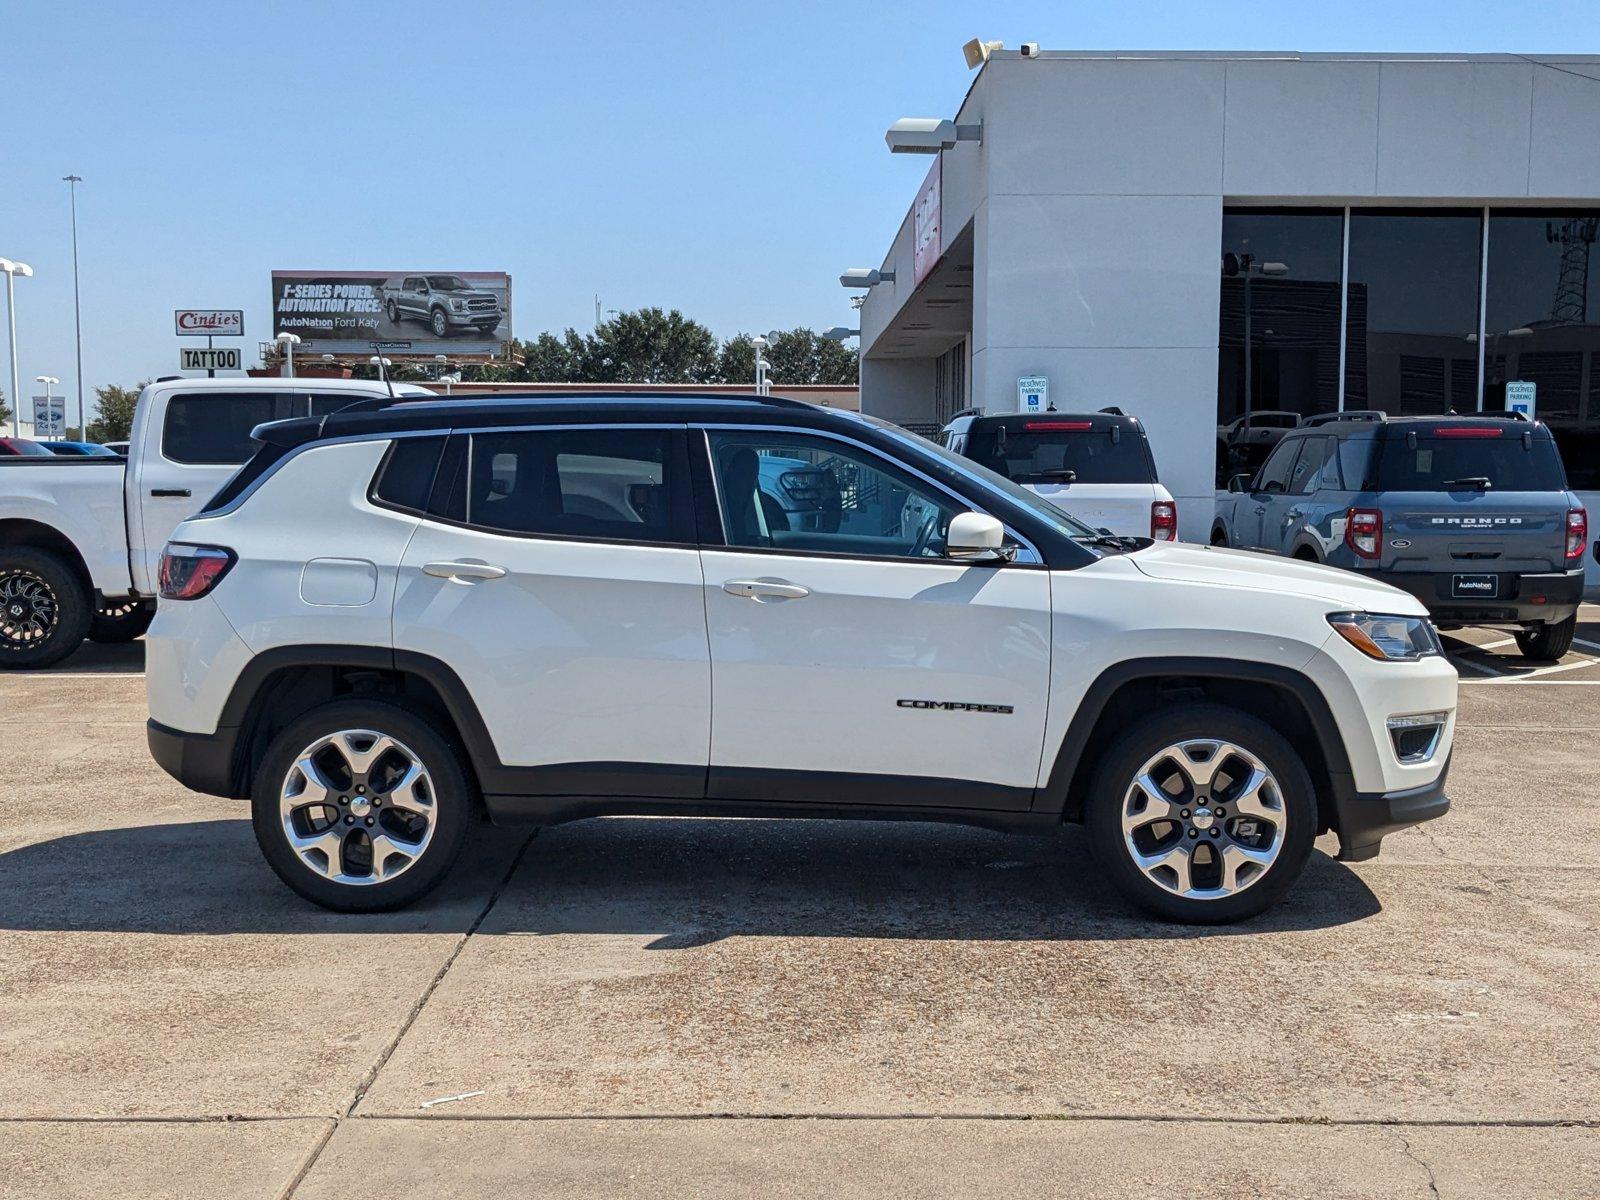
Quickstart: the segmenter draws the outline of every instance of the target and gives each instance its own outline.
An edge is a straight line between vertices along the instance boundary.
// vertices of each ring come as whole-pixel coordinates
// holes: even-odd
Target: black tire
[[[35,669],[50,666],[67,657],[80,646],[89,629],[91,617],[90,597],[82,579],[64,560],[49,551],[29,546],[0,547],[0,669]]]
[[[476,785],[454,746],[425,718],[386,701],[350,699],[330,702],[302,715],[274,738],[256,774],[252,794],[252,818],[257,841],[270,866],[293,891],[324,908],[342,912],[380,912],[408,906],[442,882],[459,855],[478,803]],[[299,755],[320,739],[345,730],[370,731],[392,737],[421,764],[431,779],[432,834],[421,850],[392,879],[364,883],[339,882],[309,865],[291,845],[280,810],[280,794]],[[336,807],[337,800],[326,807],[334,820],[314,832],[320,835],[341,834],[341,872],[348,872],[351,860],[372,854],[361,825],[368,817],[383,820],[386,814],[376,808],[358,821],[343,822],[337,813],[349,818],[356,805]],[[350,799],[354,800],[354,780],[347,780]],[[373,796],[380,797],[381,787],[374,785]],[[391,804],[390,815],[400,812]]]
[[[102,644],[114,644],[130,642],[142,636],[147,630],[155,615],[155,603],[124,598],[116,601],[107,601],[92,615],[87,636],[92,641]]]
[[[391,325],[398,325],[401,319],[401,315],[396,304],[392,299],[386,302],[386,316]]]
[[[1176,922],[1209,925],[1235,922],[1259,914],[1282,898],[1303,871],[1316,837],[1318,812],[1313,785],[1302,759],[1283,736],[1259,718],[1213,702],[1166,707],[1137,722],[1115,739],[1095,770],[1084,814],[1089,850],[1116,888],[1130,901],[1154,915]],[[1138,773],[1149,758],[1178,743],[1203,739],[1223,739],[1254,755],[1275,777],[1286,825],[1276,859],[1232,894],[1213,899],[1185,897],[1150,878],[1135,863],[1122,831],[1122,807]]]
[[[1524,657],[1537,661],[1553,661],[1561,659],[1570,651],[1576,632],[1577,614],[1575,613],[1563,621],[1552,624],[1544,624],[1531,629],[1519,630],[1515,635],[1519,650]]]
[[[447,315],[443,309],[435,308],[430,312],[430,327],[435,337],[444,338],[451,336]]]

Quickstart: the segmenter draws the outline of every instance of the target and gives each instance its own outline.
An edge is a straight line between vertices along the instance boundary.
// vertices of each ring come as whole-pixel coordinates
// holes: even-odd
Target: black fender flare
[[[1067,814],[1069,796],[1088,752],[1090,737],[1113,696],[1124,685],[1140,679],[1165,678],[1221,679],[1258,683],[1288,691],[1298,699],[1307,714],[1328,767],[1330,800],[1354,794],[1353,774],[1342,737],[1329,704],[1318,686],[1300,671],[1278,665],[1238,659],[1191,656],[1164,656],[1124,660],[1107,667],[1088,687],[1066,731],[1047,780],[1039,790],[1034,811]]]

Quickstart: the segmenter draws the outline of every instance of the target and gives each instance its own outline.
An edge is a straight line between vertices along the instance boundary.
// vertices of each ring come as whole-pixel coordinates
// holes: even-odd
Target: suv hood
[[[1186,544],[1157,545],[1129,554],[1128,559],[1142,574],[1158,579],[1315,596],[1340,609],[1423,616],[1428,611],[1416,598],[1401,590],[1352,572],[1303,561],[1246,551]]]

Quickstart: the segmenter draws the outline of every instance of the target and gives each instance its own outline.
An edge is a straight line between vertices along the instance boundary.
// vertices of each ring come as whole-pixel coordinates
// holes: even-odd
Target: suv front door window
[[[769,430],[711,430],[707,449],[728,545],[701,549],[714,687],[709,793],[713,798],[810,799],[820,796],[813,746],[829,746],[837,802],[956,808],[980,791],[1014,810],[1029,807],[1042,742],[1051,657],[1050,573],[1027,566],[967,566],[942,557],[949,520],[969,506],[864,445],[836,438]],[[973,791],[932,781],[973,781]]]

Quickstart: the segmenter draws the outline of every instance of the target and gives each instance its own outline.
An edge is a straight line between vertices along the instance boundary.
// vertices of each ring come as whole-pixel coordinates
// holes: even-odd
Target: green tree
[[[838,343],[828,341],[807,328],[776,332],[764,354],[769,364],[769,377],[775,385],[812,384],[854,385],[857,381],[857,355]],[[754,386],[754,349],[751,335],[741,333],[725,342],[719,357],[719,378],[721,382]]]
[[[9,405],[6,401],[4,392],[0,389],[0,424],[9,424],[12,415],[12,411]],[[4,430],[0,430],[0,435],[3,435]]]
[[[546,330],[534,340],[518,343],[522,363],[513,377],[530,382],[582,382],[580,373],[585,356],[585,339],[570,327],[560,337]]]
[[[128,389],[114,384],[96,387],[96,416],[89,424],[87,432],[89,440],[99,442],[127,440],[130,435],[137,398],[150,381],[145,379]]]
[[[623,313],[601,324],[583,341],[578,373],[581,382],[686,383],[711,382],[717,378],[718,344],[710,330],[675,309],[668,311],[653,307]]]

